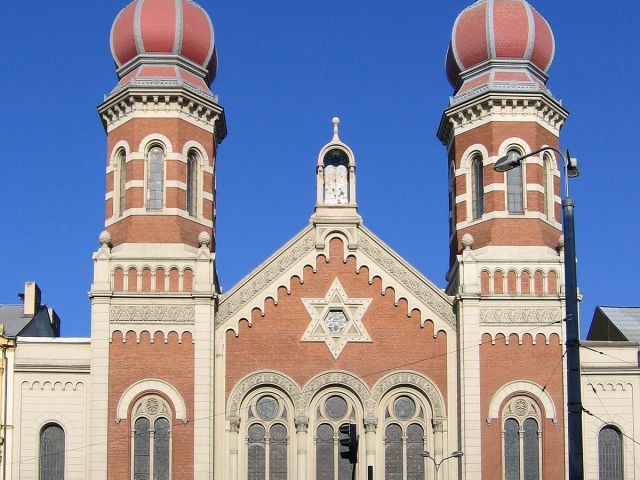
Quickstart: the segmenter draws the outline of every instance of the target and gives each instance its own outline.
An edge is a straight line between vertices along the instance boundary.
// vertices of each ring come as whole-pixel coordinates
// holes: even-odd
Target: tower
[[[215,180],[217,147],[226,135],[224,111],[208,87],[216,76],[217,60],[212,22],[205,11],[190,0],[134,0],[118,14],[112,26],[110,42],[119,82],[98,108],[107,136],[105,231],[100,236],[101,247],[94,256],[94,281],[90,293],[92,304],[92,348],[91,451],[92,478],[130,478],[130,469],[161,475],[180,470],[182,478],[194,478],[195,473],[212,471],[212,330],[215,300],[218,289],[215,268]],[[132,460],[133,429],[151,451],[168,447],[173,453],[171,457],[158,454]]]
[[[549,152],[528,158],[521,167],[504,174],[493,171],[495,162],[512,150],[524,156],[545,146],[558,147],[558,135],[568,113],[545,85],[555,49],[553,34],[545,19],[524,0],[478,0],[457,16],[446,58],[446,73],[455,91],[443,115],[437,135],[448,151],[450,222],[450,256],[447,292],[455,296],[459,320],[461,448],[465,453],[466,476],[490,476],[496,458],[506,457],[510,401],[522,401],[530,410],[543,449],[551,455],[522,467],[519,472],[545,471],[545,478],[555,475],[547,465],[564,463],[562,368],[555,369],[562,360],[562,322],[564,307],[560,196],[561,159]],[[505,476],[511,476],[513,465],[505,460],[502,466]],[[515,450],[521,459],[525,448],[519,439]],[[523,419],[514,418],[523,432]]]

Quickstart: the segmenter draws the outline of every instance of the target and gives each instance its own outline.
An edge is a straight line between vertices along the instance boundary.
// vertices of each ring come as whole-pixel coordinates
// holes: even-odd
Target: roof
[[[0,324],[4,324],[4,336],[11,338],[15,338],[26,326],[32,320],[33,316],[24,316],[24,308],[22,304],[18,305],[0,305]]]
[[[586,340],[605,341],[625,341],[640,342],[640,307],[615,307],[597,306],[589,332]]]

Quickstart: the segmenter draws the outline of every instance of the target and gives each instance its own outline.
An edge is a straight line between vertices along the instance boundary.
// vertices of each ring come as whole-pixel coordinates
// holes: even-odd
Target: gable
[[[288,294],[291,290],[291,280],[295,278],[304,283],[305,267],[310,267],[312,272],[317,272],[317,261],[329,261],[329,242],[337,237],[342,241],[344,262],[350,257],[355,258],[357,274],[363,268],[367,268],[370,285],[376,277],[380,279],[382,294],[392,289],[396,306],[402,299],[407,303],[407,315],[417,309],[420,313],[421,326],[428,320],[433,321],[436,333],[440,328],[446,331],[455,330],[456,322],[452,297],[449,297],[371,232],[363,226],[318,226],[310,225],[302,231],[242,280],[226,294],[220,296],[219,305],[215,320],[216,328],[232,329],[237,333],[238,322],[245,319],[251,325],[251,313],[255,308],[264,314],[265,302],[270,297],[277,305],[279,288],[284,288]]]

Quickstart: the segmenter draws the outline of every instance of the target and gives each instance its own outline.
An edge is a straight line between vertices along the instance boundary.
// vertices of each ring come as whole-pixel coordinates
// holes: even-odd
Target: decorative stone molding
[[[346,387],[350,390],[355,393],[365,408],[365,417],[374,417],[374,407],[371,403],[370,398],[370,392],[368,386],[358,377],[350,372],[342,371],[334,371],[320,374],[311,379],[304,387],[300,396],[295,403],[299,415],[305,415],[313,397],[321,390],[325,387],[332,385]]]
[[[444,423],[442,420],[438,419],[439,420],[434,419],[433,421],[432,419],[432,425],[433,431],[434,433],[443,432],[444,430]]]
[[[229,420],[229,427],[231,432],[234,433],[238,433],[240,428],[241,420],[239,417],[230,417]]]
[[[120,399],[117,405],[115,422],[118,423],[123,419],[127,418],[129,406],[132,400],[141,393],[147,391],[151,392],[154,391],[164,393],[172,403],[175,410],[175,416],[185,424],[188,422],[186,406],[183,398],[177,389],[167,382],[159,379],[146,379],[134,383],[125,390]]]
[[[308,417],[296,417],[294,420],[297,434],[298,433],[307,433],[308,429],[309,419]]]
[[[377,404],[386,392],[399,385],[408,385],[422,391],[426,396],[433,410],[433,417],[445,417],[444,403],[444,399],[440,391],[430,379],[420,373],[412,371],[405,371],[403,372],[395,372],[387,375],[378,381],[374,386],[371,392],[371,399],[374,404]]]
[[[364,408],[364,423],[366,431],[376,430],[377,426],[376,408],[384,395],[390,390],[398,386],[409,386],[425,395],[432,409],[432,417],[437,421],[446,421],[443,398],[439,390],[430,379],[420,373],[411,371],[396,372],[389,374],[378,381],[372,390],[368,388],[367,384],[354,374],[344,371],[332,371],[322,373],[312,378],[303,388],[299,388],[297,384],[289,377],[276,371],[259,371],[245,377],[232,389],[228,403],[228,419],[239,418],[241,404],[248,394],[258,388],[276,388],[285,394],[295,406],[294,419],[297,431],[308,428],[308,417],[307,413],[314,397],[326,387],[339,387],[346,388],[353,392]]]
[[[274,386],[285,392],[293,403],[296,404],[296,400],[300,398],[301,392],[297,384],[289,377],[278,372],[270,371],[259,371],[244,377],[233,389],[229,397],[228,408],[229,415],[239,416],[240,412],[240,405],[246,394],[255,389],[261,387]],[[306,415],[295,415],[303,417]]]
[[[524,393],[528,393],[540,401],[544,409],[545,417],[552,420],[555,426],[558,421],[555,405],[551,396],[546,390],[536,383],[528,380],[519,380],[505,384],[497,390],[490,402],[487,418],[487,424],[491,424],[492,420],[498,418],[500,414],[500,408],[506,398],[512,394],[520,392]]]
[[[193,323],[195,319],[195,310],[193,306],[157,305],[113,305],[110,311],[110,322],[135,323],[153,322],[174,323]]]
[[[381,267],[388,272],[391,276],[405,287],[410,292],[426,304],[443,319],[452,326],[455,327],[456,323],[456,317],[454,313],[452,303],[438,288],[416,272],[408,269],[400,258],[393,254],[371,235],[368,231],[363,229],[358,239],[358,248],[366,254]]]
[[[377,418],[366,418],[365,417],[364,422],[365,433],[376,433],[377,428],[378,420]]]
[[[315,251],[316,239],[314,228],[310,228],[307,232],[291,244],[285,247],[284,251],[278,252],[263,264],[258,270],[251,273],[235,288],[221,298],[215,321],[216,326],[220,325],[265,289],[276,279],[288,269],[298,260],[310,252]]]
[[[560,309],[556,308],[538,308],[533,307],[529,308],[480,308],[480,324],[490,325],[497,324],[551,324],[561,320],[562,316]]]

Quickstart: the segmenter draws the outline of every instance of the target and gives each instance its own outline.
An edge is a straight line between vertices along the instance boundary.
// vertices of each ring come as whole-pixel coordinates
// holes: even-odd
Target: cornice
[[[489,121],[535,121],[556,134],[560,131],[569,113],[558,101],[543,93],[504,93],[488,92],[483,95],[474,97],[462,102],[450,106],[444,112],[438,129],[437,136],[446,147],[450,146],[455,135],[480,126]]]
[[[98,108],[105,130],[108,131],[117,124],[125,122],[137,116],[153,116],[182,115],[198,124],[208,127],[213,130],[217,144],[221,143],[227,133],[224,108],[217,103],[217,97],[207,94],[201,89],[179,79],[155,79],[151,78],[147,88],[138,84],[141,80],[133,81],[109,95]]]

